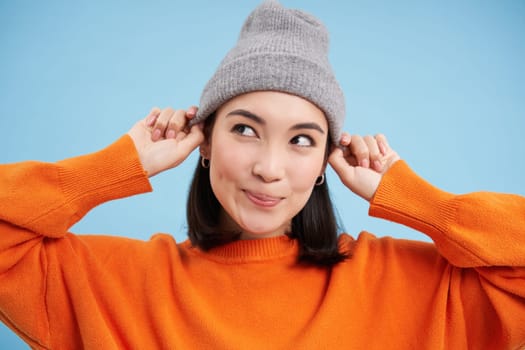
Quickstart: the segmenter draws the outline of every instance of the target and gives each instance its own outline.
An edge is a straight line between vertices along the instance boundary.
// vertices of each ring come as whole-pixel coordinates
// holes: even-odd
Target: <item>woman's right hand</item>
[[[147,117],[137,122],[130,130],[128,134],[133,140],[143,167],[149,177],[153,176],[163,171],[174,167],[178,165],[196,148],[203,142],[204,136],[201,123],[194,125],[189,129],[188,123],[195,115],[197,111],[197,107],[192,106],[187,110],[174,110],[171,108],[166,108],[162,110],[156,107],[151,110]]]

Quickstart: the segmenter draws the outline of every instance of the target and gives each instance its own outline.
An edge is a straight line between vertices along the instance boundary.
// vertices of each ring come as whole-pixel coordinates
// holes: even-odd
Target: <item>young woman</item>
[[[247,18],[236,46],[228,54],[204,90],[198,110],[154,109],[117,142],[98,152],[54,163],[24,162],[0,167],[0,319],[35,349],[338,349],[342,348],[493,349],[516,349],[525,346],[525,198],[515,195],[476,193],[458,196],[438,190],[417,176],[389,145],[384,135],[361,137],[340,132],[344,116],[344,98],[327,62],[327,30],[314,18],[298,10],[287,10],[274,1],[266,1]],[[93,207],[108,201],[152,190],[147,178],[177,166],[197,147],[202,155],[196,168],[187,203],[189,240],[177,244],[169,235],[156,235],[146,242],[108,236],[75,236],[67,230]],[[435,244],[375,237],[365,231],[356,238],[338,233],[323,171],[331,165],[349,190],[369,201],[371,215],[408,225],[430,236]]]

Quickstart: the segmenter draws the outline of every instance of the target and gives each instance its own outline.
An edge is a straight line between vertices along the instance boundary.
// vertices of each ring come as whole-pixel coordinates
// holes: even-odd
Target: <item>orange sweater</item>
[[[235,242],[205,253],[185,242],[176,244],[171,236],[159,233],[146,242],[106,236],[73,235],[67,230],[93,207],[107,201],[149,191],[150,185],[142,169],[130,138],[126,136],[102,151],[52,164],[31,162],[0,166],[0,318],[35,349],[435,349],[518,349],[525,344],[525,198],[514,195],[479,193],[457,196],[436,189],[418,177],[400,160],[386,175],[370,207],[370,214],[416,228],[430,236],[436,244],[376,237],[363,231],[356,240],[345,234],[340,237],[340,246],[353,252],[352,258],[330,269],[296,265],[297,243],[285,237]]]

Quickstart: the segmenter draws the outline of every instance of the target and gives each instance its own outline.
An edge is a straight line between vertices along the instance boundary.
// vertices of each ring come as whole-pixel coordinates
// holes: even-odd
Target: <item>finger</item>
[[[177,137],[178,133],[182,131],[186,126],[187,121],[186,117],[186,111],[182,110],[176,110],[173,114],[169,120],[166,129],[165,137],[168,139],[173,139]]]
[[[381,155],[379,147],[377,141],[373,136],[369,135],[368,135],[363,138],[368,148],[369,154],[370,164],[373,169],[380,172],[382,170]]]
[[[388,143],[386,136],[382,134],[378,134],[374,137],[376,138],[379,149],[382,155],[385,155],[392,151]]]
[[[146,125],[147,127],[151,127],[153,126],[161,111],[160,108],[156,107],[153,107],[145,119],[146,121]]]
[[[358,165],[365,168],[369,168],[370,163],[369,160],[369,152],[368,147],[362,136],[356,135],[352,135],[350,144],[349,146],[351,154],[356,158]]]
[[[351,135],[349,133],[345,132],[344,131],[341,135],[340,141],[339,144],[344,147],[347,147],[351,142]]]
[[[168,123],[174,112],[174,110],[173,109],[168,107],[163,110],[162,110],[155,123],[153,127],[152,134],[152,139],[153,141],[157,141],[163,138],[164,138],[166,130]]]
[[[351,136],[348,132],[343,132],[340,139],[339,144],[337,147],[341,149],[342,150],[342,154],[345,160],[352,166],[357,166],[357,161],[355,157],[351,152],[349,146],[351,142]]]
[[[190,120],[195,117],[196,114],[198,110],[198,107],[196,106],[190,106],[186,112],[186,118]]]

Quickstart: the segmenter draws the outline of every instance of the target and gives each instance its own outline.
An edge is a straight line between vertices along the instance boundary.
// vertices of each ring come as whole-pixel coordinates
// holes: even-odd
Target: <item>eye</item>
[[[239,134],[243,136],[256,136],[256,134],[253,128],[244,124],[236,124],[232,129],[233,132]]]
[[[313,146],[316,144],[315,143],[311,137],[304,135],[298,135],[291,139],[290,143],[301,147],[306,147]]]

